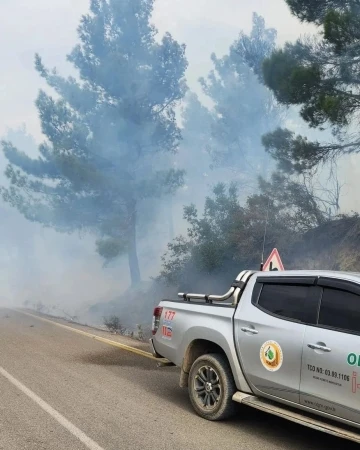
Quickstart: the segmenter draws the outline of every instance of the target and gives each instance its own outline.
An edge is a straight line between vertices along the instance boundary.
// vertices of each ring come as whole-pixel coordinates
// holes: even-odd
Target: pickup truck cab
[[[237,412],[237,405],[241,403],[338,436],[360,442],[360,274],[328,271],[299,271],[265,272],[243,271],[238,276],[227,293],[222,296],[179,293],[180,300],[162,300],[154,311],[151,346],[155,358],[166,358],[166,364],[181,367],[180,386],[187,387],[192,405],[197,414],[208,420],[220,420],[228,418]]]

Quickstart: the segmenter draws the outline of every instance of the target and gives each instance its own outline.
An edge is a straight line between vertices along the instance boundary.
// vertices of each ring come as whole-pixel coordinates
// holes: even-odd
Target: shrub
[[[123,328],[121,324],[120,319],[119,317],[115,315],[112,315],[108,317],[104,317],[103,323],[108,329],[110,331],[117,334],[123,334]]]

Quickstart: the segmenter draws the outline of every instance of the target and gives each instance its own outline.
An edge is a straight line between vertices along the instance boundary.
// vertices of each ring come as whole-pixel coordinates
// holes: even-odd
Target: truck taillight
[[[152,334],[155,335],[159,327],[160,321],[161,316],[163,309],[162,307],[155,307],[154,310],[153,314],[152,329]]]

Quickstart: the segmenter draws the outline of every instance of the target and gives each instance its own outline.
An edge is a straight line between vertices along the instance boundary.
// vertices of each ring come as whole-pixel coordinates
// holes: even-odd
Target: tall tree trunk
[[[127,207],[129,220],[128,237],[128,258],[130,273],[131,281],[131,285],[134,286],[140,282],[141,278],[139,265],[137,252],[136,231],[137,216],[136,211],[136,202],[133,200],[129,202]]]

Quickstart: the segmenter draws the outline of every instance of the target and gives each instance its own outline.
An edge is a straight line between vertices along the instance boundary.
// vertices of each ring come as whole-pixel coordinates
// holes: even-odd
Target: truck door
[[[308,323],[316,323],[321,288],[314,286],[316,278],[275,276],[259,276],[251,279],[242,297],[234,318],[236,344],[241,364],[247,379],[254,393],[298,403],[300,399],[300,385],[301,363],[305,330]]]
[[[309,326],[305,333],[302,369],[300,390],[301,394],[300,400],[302,404],[317,410],[317,411],[355,422],[360,424],[360,285],[342,280],[320,278],[318,283],[323,289],[319,314],[318,326]]]

